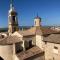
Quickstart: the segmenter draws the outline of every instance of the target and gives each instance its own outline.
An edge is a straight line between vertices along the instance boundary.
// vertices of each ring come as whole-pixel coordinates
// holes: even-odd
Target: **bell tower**
[[[34,26],[41,26],[41,19],[38,15],[38,13],[34,20]]]
[[[14,0],[10,0],[10,9],[8,13],[8,31],[9,35],[18,30],[18,24],[17,13],[14,8],[13,1]]]

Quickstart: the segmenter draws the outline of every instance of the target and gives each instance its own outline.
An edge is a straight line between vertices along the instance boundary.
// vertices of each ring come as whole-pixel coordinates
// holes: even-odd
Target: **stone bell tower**
[[[18,24],[17,13],[14,8],[13,1],[14,0],[11,0],[10,5],[10,9],[8,15],[8,33],[11,34],[16,31],[18,30]]]
[[[38,15],[38,13],[34,20],[34,26],[41,26],[41,19]]]

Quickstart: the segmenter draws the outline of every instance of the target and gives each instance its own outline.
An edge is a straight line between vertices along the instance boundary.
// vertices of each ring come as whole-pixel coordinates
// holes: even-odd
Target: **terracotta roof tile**
[[[24,31],[17,31],[24,36],[35,35],[37,34],[42,35],[50,34],[55,33],[60,33],[58,31],[50,29],[50,28],[38,27],[33,27],[29,29]]]
[[[18,53],[17,56],[20,60],[23,60],[30,57],[43,52],[39,47],[35,46],[36,47],[33,47],[30,49],[29,50]]]
[[[52,34],[46,37],[44,37],[43,41],[47,41],[48,42],[60,44],[60,34]]]
[[[18,37],[16,36],[8,36],[8,37],[1,39],[0,40],[0,45],[4,45],[11,44],[23,41]]]

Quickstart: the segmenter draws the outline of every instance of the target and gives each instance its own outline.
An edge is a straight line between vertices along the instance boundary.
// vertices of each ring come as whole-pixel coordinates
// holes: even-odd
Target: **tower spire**
[[[13,5],[14,1],[15,0],[10,0],[10,9],[8,15],[9,13],[8,18],[9,22],[8,20],[9,23],[8,28],[9,35],[18,30],[18,22],[17,13],[14,8],[14,3]]]
[[[13,1],[14,0],[10,0],[10,8],[14,9],[12,8],[14,8]]]
[[[37,16],[38,18],[38,14],[37,12]]]

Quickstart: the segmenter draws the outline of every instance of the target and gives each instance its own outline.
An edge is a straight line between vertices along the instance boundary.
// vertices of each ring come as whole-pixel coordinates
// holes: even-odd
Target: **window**
[[[46,44],[47,44],[46,40],[45,43]]]
[[[22,42],[20,43],[21,42],[17,43],[16,43],[15,47],[16,49],[16,53],[18,53],[22,51],[23,51],[23,47],[21,46]]]
[[[54,49],[58,49],[58,47],[54,46]]]
[[[25,41],[25,46],[26,50],[27,50],[33,47],[32,42],[32,40],[27,40],[29,41]]]
[[[36,22],[35,20],[35,24],[36,26]]]
[[[29,47],[32,47],[32,40],[30,40],[29,43]]]
[[[12,16],[13,24],[15,21],[15,16]]]
[[[58,54],[58,47],[54,46],[53,53]]]
[[[3,39],[4,37],[4,35],[0,35],[2,36]]]

